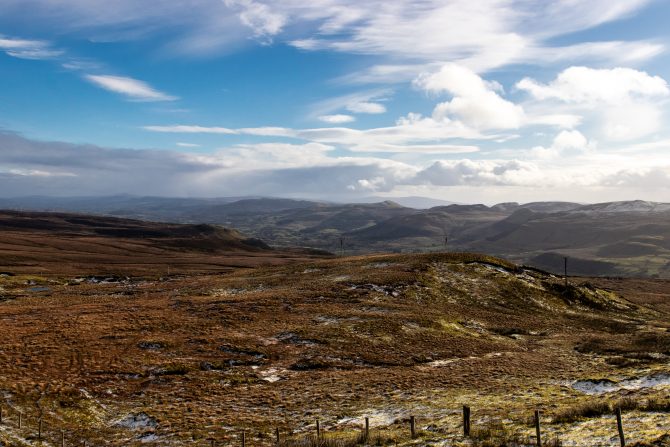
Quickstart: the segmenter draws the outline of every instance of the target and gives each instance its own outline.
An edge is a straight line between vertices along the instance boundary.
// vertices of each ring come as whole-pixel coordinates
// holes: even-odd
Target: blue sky
[[[523,0],[421,0],[371,1],[332,0],[265,2],[258,0],[165,0],[104,2],[100,0],[0,0],[0,192],[3,196],[116,194],[120,193],[183,196],[267,195],[345,200],[362,197],[419,195],[463,202],[565,200],[589,202],[634,199],[670,201],[670,133],[667,129],[670,69],[667,23],[670,3],[660,0],[613,0],[530,2]]]

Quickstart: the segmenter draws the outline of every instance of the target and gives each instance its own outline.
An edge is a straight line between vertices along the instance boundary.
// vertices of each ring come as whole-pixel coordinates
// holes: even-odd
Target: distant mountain
[[[457,204],[457,202],[450,201],[426,197],[418,196],[390,197],[371,196],[352,201],[355,203],[375,203],[389,200],[406,207],[418,209],[427,209],[439,206],[444,206],[453,204]]]
[[[571,258],[571,274],[641,275],[670,277],[670,204],[640,201],[613,202],[588,205],[570,202],[501,203],[493,206],[452,204],[436,206],[428,209],[416,209],[388,200],[371,203],[338,203],[276,198],[247,198],[190,199],[120,196],[95,198],[59,198],[0,199],[0,208],[55,209],[166,222],[225,225],[278,247],[299,246],[336,251],[343,247],[347,253],[437,251],[441,249],[484,252],[562,272],[562,257]]]

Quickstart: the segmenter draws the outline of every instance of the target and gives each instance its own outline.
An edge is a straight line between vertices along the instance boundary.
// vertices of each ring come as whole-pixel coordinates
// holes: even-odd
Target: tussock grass
[[[500,420],[494,420],[485,424],[474,427],[471,434],[472,445],[476,447],[517,447],[536,446],[536,438],[510,431]],[[549,447],[560,447],[562,444],[558,437],[543,439],[543,445]]]
[[[591,401],[574,406],[566,408],[555,414],[553,419],[554,423],[571,423],[586,418],[598,417],[603,415],[612,413],[612,409],[609,403],[601,400]]]
[[[369,439],[366,439],[365,434],[362,432],[357,434],[326,434],[320,437],[314,435],[293,439],[288,439],[280,443],[280,447],[342,447],[371,446],[378,446],[397,445],[397,439],[383,434],[379,432],[370,435]]]
[[[626,396],[614,401],[596,400],[569,407],[556,414],[553,419],[553,423],[569,423],[578,421],[585,418],[599,417],[604,415],[613,414],[617,408],[625,412],[627,411],[660,412],[670,412],[670,399],[653,397],[643,401],[630,396]]]

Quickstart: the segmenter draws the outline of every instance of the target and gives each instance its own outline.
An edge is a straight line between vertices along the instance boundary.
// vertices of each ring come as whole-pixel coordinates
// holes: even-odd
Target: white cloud
[[[460,201],[474,201],[494,190],[496,198],[503,200],[517,199],[521,196],[528,200],[547,200],[547,190],[557,199],[585,201],[594,196],[601,200],[614,200],[621,197],[643,197],[652,200],[667,196],[670,183],[670,159],[667,155],[650,160],[636,153],[631,156],[592,155],[576,164],[562,164],[552,160],[543,165],[541,161],[487,159],[471,160],[465,159],[449,160],[439,159],[424,165],[371,157],[341,157],[331,145],[315,143],[298,144],[274,143],[229,146],[213,153],[187,153],[169,150],[143,150],[111,149],[62,143],[32,141],[13,134],[0,133],[0,167],[0,195],[16,196],[33,194],[72,195],[81,191],[103,195],[127,193],[173,196],[222,196],[239,194],[240,189],[252,195],[293,195],[328,198],[336,195],[341,197],[361,191],[396,192],[426,186],[432,193],[457,194]],[[579,144],[579,135],[566,135],[560,139],[567,146]]]
[[[144,126],[143,129],[154,132],[165,133],[184,133],[188,134],[192,133],[199,134],[235,134],[238,132],[230,128],[218,127],[211,127],[192,125],[173,125],[171,126]]]
[[[555,136],[550,147],[546,148],[541,146],[533,147],[530,152],[534,158],[545,159],[552,159],[561,156],[569,156],[573,157],[587,152],[595,148],[594,142],[589,142],[587,138],[580,132],[576,130],[563,130]]]
[[[577,112],[598,126],[601,138],[611,141],[628,141],[651,135],[662,128],[664,106],[670,94],[670,89],[666,80],[658,76],[652,76],[645,72],[629,68],[599,69],[584,67],[571,67],[558,74],[555,79],[545,84],[526,77],[515,85],[519,89],[528,92],[537,104],[543,104],[544,109],[555,109],[559,107],[571,107],[573,113]]]
[[[239,12],[239,18],[242,23],[253,31],[254,36],[261,39],[264,43],[270,43],[272,37],[280,32],[286,23],[286,18],[284,15],[268,5],[252,0],[224,0],[225,5]]]
[[[180,147],[187,148],[194,148],[201,147],[201,145],[192,143],[181,142],[177,142],[176,145]]]
[[[148,84],[142,81],[127,77],[104,75],[85,75],[85,79],[94,84],[102,88],[122,95],[134,101],[172,101],[178,98],[159,91],[153,88]]]
[[[438,121],[449,119],[458,119],[470,127],[483,130],[494,129],[518,129],[526,119],[522,107],[504,99],[495,91],[502,90],[499,84],[485,81],[478,75],[468,68],[453,63],[443,64],[439,71],[420,75],[413,83],[417,87],[434,94],[447,93],[453,96],[451,100],[438,104],[433,111],[433,118]]]
[[[311,105],[310,110],[310,115],[316,118],[327,115],[342,114],[337,112],[344,110],[354,113],[384,113],[387,109],[380,103],[387,100],[394,92],[389,89],[384,88],[382,89],[373,89],[355,92],[322,100]]]
[[[465,153],[478,151],[477,146],[445,143],[444,141],[454,138],[477,139],[491,139],[497,136],[484,136],[458,122],[438,122],[432,119],[411,114],[399,120],[395,126],[362,130],[343,127],[333,127],[298,129],[279,127],[240,128],[234,129],[222,127],[212,127],[193,125],[143,126],[146,131],[165,133],[174,133],[229,134],[289,138],[318,143],[337,145],[355,152],[387,152],[391,153],[404,152],[433,153]]]
[[[340,114],[336,114],[332,115],[322,115],[318,117],[319,120],[331,124],[341,124],[355,121],[354,117],[350,115]]]
[[[566,47],[554,47],[546,43],[554,37],[586,29],[629,16],[647,5],[652,0],[614,0],[531,2],[524,0],[396,0],[391,2],[382,0],[316,0],[309,2],[298,0],[271,1],[267,0],[192,0],[185,2],[170,0],[153,0],[149,3],[139,3],[135,0],[117,0],[111,3],[103,0],[2,0],[3,16],[11,19],[30,10],[32,22],[43,32],[52,32],[59,35],[73,34],[100,41],[112,41],[149,38],[158,35],[171,37],[164,49],[190,55],[230,51],[250,37],[267,43],[270,39],[282,39],[303,50],[327,50],[381,56],[387,61],[374,61],[386,65],[411,65],[439,61],[456,61],[479,72],[513,63],[540,63],[588,54],[590,58],[600,55],[620,61],[624,58],[640,61],[658,54],[663,45],[657,42],[619,42],[588,42]]]
[[[48,59],[52,59],[61,55],[63,51],[55,49],[52,47],[51,43],[40,40],[32,40],[9,38],[0,36],[0,50],[11,56],[23,59],[33,59],[37,60]]]
[[[355,102],[347,105],[346,109],[353,113],[372,114],[380,114],[386,112],[386,107],[382,104],[371,102],[367,102],[364,101],[360,102]]]
[[[537,99],[556,99],[566,102],[589,104],[596,104],[600,103],[615,104],[627,103],[638,98],[650,98],[667,96],[670,92],[667,82],[659,76],[651,76],[645,72],[629,68],[597,69],[579,66],[575,66],[562,71],[554,80],[547,84],[543,84],[529,78],[524,78],[516,84],[517,88],[528,92]]]
[[[538,185],[543,183],[544,173],[534,164],[517,160],[502,161],[486,160],[471,160],[443,161],[438,161],[417,174],[415,181],[419,183],[425,183],[438,186],[471,185],[475,186],[498,185]]]

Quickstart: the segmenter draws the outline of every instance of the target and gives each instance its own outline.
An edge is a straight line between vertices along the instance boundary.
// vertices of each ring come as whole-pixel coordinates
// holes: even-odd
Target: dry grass
[[[574,346],[588,338],[623,340],[639,332],[613,334],[607,322],[623,322],[629,327],[658,325],[659,316],[643,307],[594,310],[579,303],[568,303],[556,292],[541,285],[553,279],[491,257],[468,254],[433,254],[353,257],[231,271],[218,275],[186,275],[163,280],[130,280],[106,284],[84,282],[75,286],[68,275],[47,278],[48,292],[30,292],[27,277],[0,278],[0,285],[13,299],[0,303],[0,371],[0,399],[11,424],[17,415],[10,407],[23,411],[30,428],[40,413],[49,427],[67,430],[69,441],[123,445],[142,445],[143,436],[156,435],[156,443],[201,444],[211,437],[231,445],[239,441],[237,433],[247,429],[250,445],[271,445],[275,426],[284,432],[307,433],[315,416],[333,428],[324,438],[335,445],[354,445],[359,439],[361,417],[378,415],[373,429],[387,428],[378,444],[410,443],[405,420],[408,414],[419,415],[422,439],[459,439],[459,418],[450,412],[465,403],[473,406],[477,420],[505,416],[521,422],[537,404],[549,402],[563,408],[573,401],[573,391],[550,385],[558,380],[569,381],[591,374],[600,376],[619,369],[602,361],[608,354],[575,352]],[[156,420],[156,427],[129,429],[117,425],[119,418],[142,413]],[[507,436],[483,442],[513,442],[519,423]],[[289,442],[311,443],[309,436],[298,435]],[[655,341],[640,348],[664,348]],[[32,434],[32,427],[21,433],[24,438]]]

